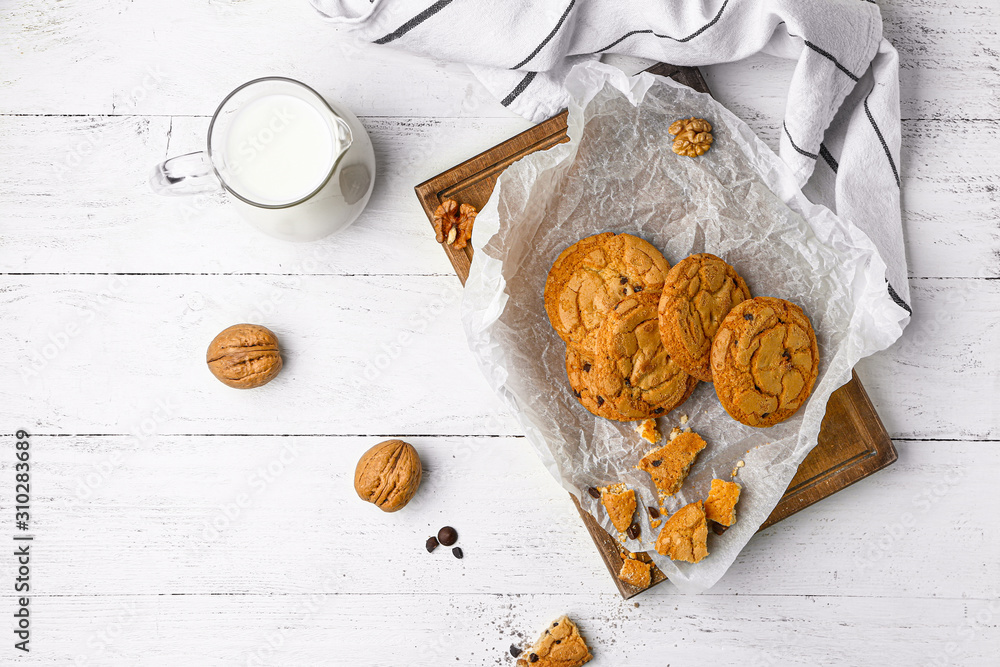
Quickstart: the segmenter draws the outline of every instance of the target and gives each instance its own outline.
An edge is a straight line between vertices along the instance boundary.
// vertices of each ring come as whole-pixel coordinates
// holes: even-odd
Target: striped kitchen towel
[[[779,155],[790,166],[807,195],[858,225],[871,237],[887,264],[887,290],[899,307],[911,313],[900,209],[900,120],[897,52],[883,36],[879,7],[869,0],[502,0],[310,0],[320,13],[361,39],[467,65],[505,107],[538,122],[565,108],[568,97],[562,83],[572,65],[610,52],[694,67],[738,60],[760,52],[798,60],[787,95]]]

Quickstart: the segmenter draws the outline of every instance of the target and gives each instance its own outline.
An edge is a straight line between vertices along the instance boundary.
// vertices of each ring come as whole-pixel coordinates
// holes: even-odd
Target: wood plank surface
[[[903,207],[915,318],[897,346],[860,363],[857,371],[900,452],[897,464],[755,535],[722,581],[704,596],[680,596],[667,583],[642,596],[639,609],[621,600],[573,507],[474,371],[459,328],[458,301],[438,302],[445,290],[461,291],[450,265],[430,236],[412,186],[529,127],[488,94],[465,67],[351,43],[302,1],[178,0],[173,3],[40,0],[0,4],[0,371],[0,434],[26,427],[37,433],[36,546],[32,652],[27,661],[0,645],[0,663],[103,665],[513,665],[506,647],[537,633],[552,615],[573,614],[594,648],[593,667],[629,665],[988,665],[1000,651],[1000,534],[995,530],[1000,348],[995,315],[1000,309],[1000,99],[997,95],[999,15],[991,3],[879,0],[887,35],[900,51]],[[268,73],[301,78],[360,114],[375,143],[379,172],[371,205],[351,230],[317,244],[279,244],[251,231],[220,198],[185,200],[154,197],[144,185],[151,166],[167,156],[202,148],[210,113],[229,89]],[[213,334],[271,300],[269,320],[294,352],[279,385],[264,398],[223,392],[201,365],[205,346]],[[412,437],[429,465],[426,485],[406,513],[384,515],[355,500],[349,479],[359,453],[388,436]],[[703,68],[713,93],[774,147],[794,62],[757,55],[745,61]],[[217,540],[202,546],[197,533],[254,484],[290,442],[302,442],[299,456]],[[467,558],[428,558],[422,540],[445,521],[458,527]],[[26,385],[21,371],[73,322],[82,330]],[[402,332],[412,334],[388,367],[356,389],[343,380],[368,368]],[[0,536],[9,536],[13,485],[0,483]],[[179,388],[171,415],[156,411],[164,389]],[[3,586],[11,586],[12,560],[0,559]],[[2,455],[0,478],[9,480],[10,458]],[[9,588],[0,611],[14,613]]]

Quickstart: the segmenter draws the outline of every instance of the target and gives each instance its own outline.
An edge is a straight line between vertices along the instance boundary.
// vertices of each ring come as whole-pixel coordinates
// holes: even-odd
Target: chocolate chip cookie
[[[617,421],[631,421],[631,419],[623,415],[614,408],[613,404],[600,395],[600,390],[596,388],[596,374],[594,370],[594,357],[578,350],[571,346],[567,346],[566,353],[566,369],[571,391],[576,399],[589,411],[596,416]]]
[[[601,489],[601,501],[607,511],[613,525],[620,532],[625,532],[630,526],[636,507],[636,496],[634,490],[628,488],[623,484],[619,484]]]
[[[723,407],[734,419],[753,427],[768,427],[790,418],[809,397],[818,374],[819,362],[818,347],[813,327],[801,308],[785,300],[769,297],[757,297],[736,305],[723,321],[712,344],[711,363],[715,390]]]
[[[608,232],[585,238],[565,249],[558,257],[549,273],[544,292],[544,303],[551,325],[563,340],[584,350],[591,349],[592,336],[615,305],[624,298],[637,293],[654,291],[659,292],[670,267],[663,255],[652,245],[640,238],[627,234],[616,234]]]
[[[667,274],[658,308],[660,331],[664,346],[670,356],[684,371],[702,381],[712,382],[712,374],[710,361],[711,345],[719,326],[732,307],[750,298],[750,292],[743,278],[725,261],[710,253],[699,253],[688,257],[674,266]]]
[[[593,657],[577,627],[568,617],[562,616],[551,624],[532,647],[520,655],[516,663],[518,667],[579,667],[590,661]]]
[[[659,490],[668,495],[673,495],[679,490],[686,478],[690,469],[698,455],[705,448],[707,443],[697,433],[689,432],[679,434],[671,439],[663,446],[646,453],[640,461],[637,468],[648,473]]]
[[[607,315],[597,334],[595,345],[596,352],[591,377],[591,388],[619,413],[629,420],[640,420],[664,414],[683,403],[692,393],[698,381],[686,373],[672,360],[663,347],[658,328],[657,308],[660,296],[659,292],[644,292],[628,296],[616,305]]]
[[[735,482],[718,479],[712,479],[709,495],[704,504],[706,518],[722,526],[731,527],[736,521],[735,505],[738,501],[742,487]]]
[[[683,507],[666,520],[655,544],[655,551],[674,560],[696,563],[708,555],[707,544],[707,523],[702,500]]]

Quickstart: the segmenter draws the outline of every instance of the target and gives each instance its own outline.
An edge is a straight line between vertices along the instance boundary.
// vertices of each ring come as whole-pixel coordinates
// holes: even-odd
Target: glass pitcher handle
[[[166,160],[155,167],[150,179],[151,188],[158,194],[171,196],[196,194],[217,191],[221,189],[221,185],[208,156],[204,151],[200,151],[179,156]]]

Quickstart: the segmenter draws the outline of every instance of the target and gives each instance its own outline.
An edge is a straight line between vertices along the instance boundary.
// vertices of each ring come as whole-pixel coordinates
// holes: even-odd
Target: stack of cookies
[[[758,427],[770,426],[789,418],[809,397],[818,372],[818,351],[814,331],[802,310],[790,302],[770,297],[753,298],[745,281],[730,265],[714,255],[702,253],[689,256],[672,268],[657,248],[634,235],[607,233],[586,237],[560,253],[548,275],[544,295],[545,307],[552,327],[566,343],[566,370],[573,396],[594,415],[618,421],[636,421],[658,417],[681,405],[693,392],[699,381],[713,382],[722,405],[730,415],[742,423]]]

